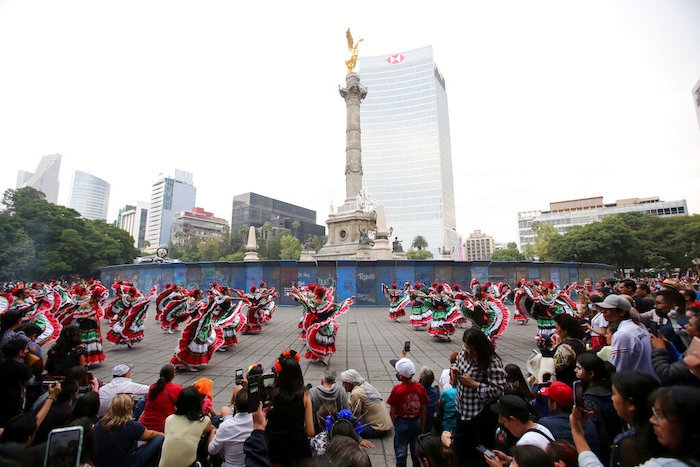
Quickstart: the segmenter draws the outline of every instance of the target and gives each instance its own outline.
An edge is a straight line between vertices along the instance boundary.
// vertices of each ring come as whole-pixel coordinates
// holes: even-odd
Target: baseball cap
[[[490,409],[492,412],[506,416],[513,416],[519,419],[524,419],[528,417],[530,413],[529,404],[521,397],[516,395],[508,394],[500,397],[497,403],[490,404]]]
[[[545,388],[540,391],[540,394],[545,395],[561,406],[572,407],[574,403],[574,398],[573,389],[566,384],[560,381],[555,381],[550,386]]]
[[[394,367],[398,374],[406,378],[412,378],[415,373],[415,365],[410,359],[406,358],[401,358],[396,362]]]
[[[612,294],[606,297],[602,302],[596,303],[596,306],[603,308],[609,309],[616,308],[621,309],[628,312],[631,310],[631,305],[629,301],[625,298],[619,295]]]
[[[124,364],[118,364],[113,368],[112,373],[113,376],[123,376],[127,374],[130,370],[134,368],[134,365]]]

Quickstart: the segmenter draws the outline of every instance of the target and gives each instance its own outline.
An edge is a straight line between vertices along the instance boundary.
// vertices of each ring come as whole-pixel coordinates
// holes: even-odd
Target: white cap
[[[395,369],[398,374],[406,378],[411,378],[415,373],[415,365],[410,359],[406,358],[402,358],[395,363]]]
[[[118,364],[113,368],[112,375],[118,377],[119,377],[126,375],[132,368],[133,370],[134,365],[122,364]]]

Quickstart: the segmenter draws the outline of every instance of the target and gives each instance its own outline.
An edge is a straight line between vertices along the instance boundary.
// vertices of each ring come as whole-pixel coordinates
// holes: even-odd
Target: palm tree
[[[428,242],[423,236],[419,235],[414,238],[412,243],[412,247],[415,248],[420,251],[421,250],[428,247]]]
[[[294,236],[297,237],[297,233],[298,229],[300,226],[300,221],[295,219],[292,223],[292,227],[294,230]]]
[[[273,229],[273,227],[269,221],[266,221],[260,228],[263,233],[264,231],[264,237],[266,241],[266,256],[268,255],[269,247],[269,243],[270,233]]]

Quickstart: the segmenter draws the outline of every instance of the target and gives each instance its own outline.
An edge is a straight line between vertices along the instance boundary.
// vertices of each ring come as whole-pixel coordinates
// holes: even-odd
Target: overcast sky
[[[700,77],[700,2],[696,0],[641,1],[583,1],[338,2],[134,1],[0,1],[0,189],[14,188],[18,168],[33,172],[42,155],[62,153],[59,204],[67,204],[71,177],[76,168],[111,182],[110,222],[121,206],[150,198],[150,186],[157,173],[180,168],[194,173],[198,205],[230,221],[232,195],[252,191],[317,210],[319,223],[325,223],[331,199],[337,207],[344,198],[345,107],[337,89],[344,80],[347,49],[344,30],[350,26],[363,56],[388,55],[432,44],[436,62],[447,82],[458,231],[463,236],[478,228],[504,242],[517,240],[517,211],[547,209],[551,201],[603,195],[608,203],[620,198],[658,196],[665,200],[687,199],[690,212],[700,213],[700,131],[690,91]]]

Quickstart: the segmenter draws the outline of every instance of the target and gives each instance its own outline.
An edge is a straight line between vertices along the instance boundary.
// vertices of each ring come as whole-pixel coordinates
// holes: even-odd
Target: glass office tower
[[[108,207],[111,185],[102,179],[90,174],[76,170],[74,173],[71,185],[70,198],[69,207],[79,212],[83,218],[93,220],[100,219],[105,220],[107,216]]]
[[[438,258],[446,236],[449,247],[455,249],[452,257],[456,260],[458,253],[450,135],[447,98],[444,79],[433,61],[432,46],[394,54],[360,58],[360,79],[369,92],[361,107],[363,184],[367,189],[370,197],[384,206],[388,224],[407,250],[415,236],[422,235],[428,242],[428,249]]]

